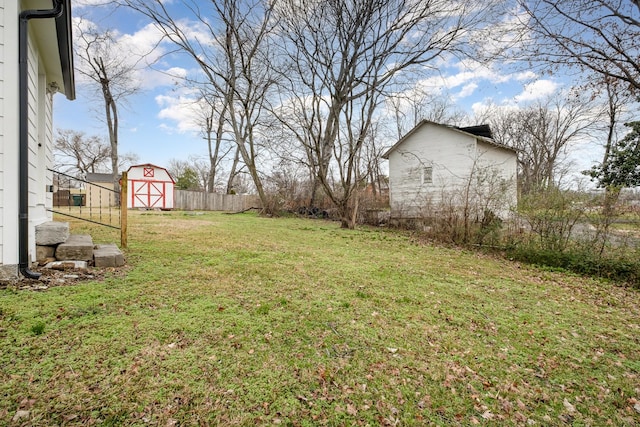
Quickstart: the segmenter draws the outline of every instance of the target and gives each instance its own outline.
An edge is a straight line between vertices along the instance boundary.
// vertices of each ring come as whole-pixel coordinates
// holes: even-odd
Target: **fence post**
[[[127,172],[122,172],[122,175],[120,183],[120,208],[121,222],[120,226],[121,234],[121,248],[127,248],[127,211],[128,213],[127,205],[128,199],[127,195],[128,189],[128,183]]]

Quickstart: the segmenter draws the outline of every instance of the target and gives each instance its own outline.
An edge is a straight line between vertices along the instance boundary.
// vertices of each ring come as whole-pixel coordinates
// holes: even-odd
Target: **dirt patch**
[[[73,268],[65,269],[56,269],[40,267],[32,269],[33,272],[41,273],[41,277],[38,280],[21,277],[9,280],[4,280],[0,281],[0,289],[10,289],[32,291],[45,291],[50,288],[60,286],[70,286],[81,282],[90,281],[102,281],[108,276],[122,276],[126,274],[127,266],[115,268],[98,268],[90,267],[86,269],[77,269]]]

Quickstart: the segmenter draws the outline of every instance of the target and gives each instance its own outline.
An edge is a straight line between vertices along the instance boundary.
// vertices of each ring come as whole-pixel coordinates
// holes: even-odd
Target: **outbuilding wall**
[[[391,219],[419,219],[437,215],[444,211],[457,209],[467,206],[480,211],[489,210],[504,219],[517,202],[517,164],[516,155],[513,150],[490,143],[486,139],[448,126],[427,122],[416,128],[388,152]]]
[[[174,183],[173,179],[166,169],[161,167],[150,164],[131,166],[127,172],[128,188],[128,199],[127,204],[129,208],[164,209],[174,209]]]
[[[412,218],[421,217],[426,206],[440,204],[450,191],[461,184],[468,175],[473,164],[475,153],[475,139],[468,135],[450,130],[445,127],[439,126],[425,125],[418,129],[389,155],[389,175],[391,215],[393,218],[400,217]],[[431,167],[431,182],[427,182],[429,169]]]

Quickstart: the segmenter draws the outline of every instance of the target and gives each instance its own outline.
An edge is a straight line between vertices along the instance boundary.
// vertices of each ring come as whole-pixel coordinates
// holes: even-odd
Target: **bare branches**
[[[590,103],[583,98],[574,96],[569,98],[556,97],[541,101],[522,109],[503,112],[493,111],[491,123],[495,141],[518,150],[519,184],[522,193],[526,194],[558,185],[562,174],[561,166],[571,144],[587,136],[596,123]]]
[[[230,0],[203,2],[187,1],[183,2],[190,14],[189,19],[175,19],[167,3],[162,1],[121,0],[121,2],[148,17],[169,40],[198,65],[203,77],[202,85],[210,92],[217,93],[225,110],[224,119],[228,122],[240,155],[247,167],[264,206],[268,205],[257,166],[259,151],[256,129],[263,113],[264,100],[273,83],[266,41],[273,25],[270,19],[272,8],[268,3],[257,0]]]
[[[573,65],[598,74],[626,82],[630,88],[636,91],[640,89],[640,19],[638,15],[640,8],[637,2],[631,3],[626,0],[575,0],[559,2],[550,0],[536,0],[532,2],[520,0],[521,5],[530,20],[526,24],[534,40],[529,47],[529,53],[533,60],[543,60],[556,65]]]
[[[63,129],[58,131],[55,139],[54,146],[55,166],[59,171],[80,176],[89,173],[104,172],[108,169],[107,165],[110,158],[110,149],[108,144],[97,136],[88,136],[81,132]]]
[[[458,1],[455,8],[449,1],[437,0],[412,1],[398,0],[354,0],[308,1],[284,0],[277,3],[275,12],[278,17],[282,64],[282,79],[289,97],[282,109],[287,118],[281,120],[305,147],[309,161],[323,190],[339,209],[345,227],[354,227],[355,221],[352,210],[357,204],[356,191],[367,168],[363,164],[361,149],[371,131],[372,121],[386,91],[399,74],[423,71],[440,55],[463,52],[462,41],[469,30],[478,24],[477,18],[485,13],[493,3],[478,7],[476,2]]]
[[[118,173],[120,162],[118,153],[119,139],[119,106],[128,97],[138,92],[140,88],[140,83],[134,79],[134,73],[139,62],[143,59],[144,55],[137,57],[127,52],[121,52],[118,48],[114,35],[110,30],[102,31],[90,22],[79,19],[76,23],[75,33],[78,40],[75,44],[78,60],[78,72],[94,82],[102,96],[104,109],[104,119],[107,125],[110,147],[111,169],[113,176],[114,188],[118,188],[119,173]]]

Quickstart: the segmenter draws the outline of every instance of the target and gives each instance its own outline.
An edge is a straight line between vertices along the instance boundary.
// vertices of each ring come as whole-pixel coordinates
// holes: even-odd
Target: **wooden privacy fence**
[[[181,210],[225,211],[230,212],[238,212],[253,208],[262,208],[258,195],[232,195],[217,193],[210,193],[193,191],[179,190],[174,190],[174,208]]]

